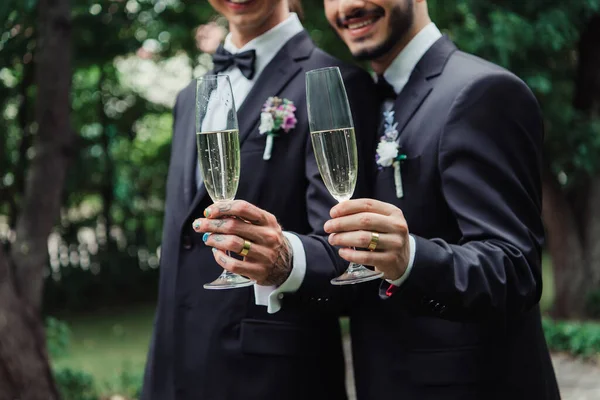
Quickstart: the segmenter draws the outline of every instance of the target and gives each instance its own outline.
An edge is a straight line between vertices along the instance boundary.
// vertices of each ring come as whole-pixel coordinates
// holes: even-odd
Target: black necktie
[[[388,83],[382,75],[379,75],[377,79],[376,85],[376,89],[380,98],[382,101],[389,100],[394,100],[397,96],[397,95],[392,85]]]
[[[233,54],[224,49],[221,44],[213,55],[214,72],[219,73],[225,71],[233,65],[235,65],[246,78],[250,80],[254,75],[254,64],[256,57],[255,49]]]

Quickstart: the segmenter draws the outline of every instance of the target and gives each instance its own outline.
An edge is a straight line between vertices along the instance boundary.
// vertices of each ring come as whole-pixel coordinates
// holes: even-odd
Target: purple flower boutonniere
[[[281,99],[277,97],[269,97],[263,106],[261,114],[261,120],[258,132],[262,135],[267,134],[267,139],[263,159],[270,160],[273,144],[273,138],[279,135],[281,131],[287,133],[296,126],[297,120],[295,116],[296,108],[291,100]]]

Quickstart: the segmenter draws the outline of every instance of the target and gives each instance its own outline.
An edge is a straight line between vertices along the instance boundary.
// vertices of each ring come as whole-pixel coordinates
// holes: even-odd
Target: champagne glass
[[[355,135],[352,117],[343,81],[338,67],[331,67],[309,71],[306,75],[306,86],[308,113],[312,144],[321,176],[329,192],[339,203],[350,199],[354,192],[357,178],[358,160]],[[369,269],[359,264],[351,263],[345,273],[330,282],[334,285],[343,285],[359,283],[381,278],[384,274]]]
[[[215,204],[224,201],[230,201],[234,199],[238,187],[240,171],[240,155],[239,132],[236,110],[230,81],[228,75],[208,75],[198,79],[196,89],[196,132],[198,159],[202,179],[208,193]],[[204,285],[204,289],[227,289],[245,287],[253,285],[253,281],[225,270],[215,281]]]

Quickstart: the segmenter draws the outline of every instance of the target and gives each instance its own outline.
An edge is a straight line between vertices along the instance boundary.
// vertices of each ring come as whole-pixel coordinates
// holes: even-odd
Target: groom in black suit
[[[212,6],[229,20],[230,33],[214,58],[214,72],[229,74],[238,111],[241,149],[241,174],[237,196],[270,212],[265,219],[245,219],[262,230],[259,237],[253,237],[251,247],[243,252],[243,243],[235,243],[225,235],[194,234],[191,222],[203,214],[227,213],[226,209],[213,206],[198,172],[195,139],[195,85],[191,84],[179,94],[174,110],[174,131],[167,187],[167,195],[162,246],[159,301],[146,371],[142,398],[146,400],[204,399],[209,400],[317,399],[340,400],[346,399],[343,358],[338,318],[333,314],[286,310],[270,315],[262,305],[268,300],[260,299],[265,293],[276,301],[284,290],[294,291],[294,279],[302,281],[302,269],[334,255],[324,236],[323,226],[334,203],[319,175],[311,144],[306,111],[305,71],[341,64],[314,46],[295,13],[290,14],[288,0],[209,0]],[[357,117],[357,137],[366,153],[374,151],[377,101],[371,98],[373,81],[363,70],[347,66],[340,66],[346,82],[352,109]],[[256,286],[227,290],[205,290],[202,286],[218,277],[222,270],[218,263],[225,253],[212,253],[211,248],[227,246],[235,253],[241,253],[254,268],[275,267],[259,278]],[[267,136],[259,133],[259,126],[269,125],[260,119],[262,106],[272,95],[292,101],[295,106],[295,127],[287,132],[276,131],[270,158],[264,157]],[[250,224],[229,218],[208,220],[207,225],[213,228],[237,223]],[[367,166],[361,167],[360,190],[366,192],[364,176],[370,173]],[[291,264],[296,267],[290,280]],[[358,98],[367,103],[357,106]],[[278,311],[277,304],[270,311]]]
[[[387,98],[383,105],[379,143],[369,159],[379,167],[372,199],[350,200],[335,206],[325,227],[332,245],[340,246],[339,255],[346,260],[373,266],[384,273],[385,281],[358,284],[353,288],[357,295],[351,310],[351,331],[358,400],[389,399],[447,400],[456,399],[523,399],[552,400],[560,398],[540,319],[542,224],[540,170],[543,135],[542,119],[537,101],[524,82],[506,70],[461,51],[430,21],[426,0],[325,0],[326,17],[357,58],[370,60],[377,77],[377,87]],[[283,310],[330,308],[333,301],[311,301],[315,298],[330,298],[337,289],[316,284],[326,282],[338,266],[333,259],[328,272],[325,259],[309,267],[299,289],[284,298]],[[238,230],[238,241],[254,232]],[[235,214],[244,217],[247,213],[237,210]]]
[[[538,102],[524,82],[506,70],[461,51],[430,22],[426,0],[325,0],[326,17],[357,58],[370,60],[380,88],[388,87],[389,99],[384,106],[384,116],[375,160],[379,167],[373,199],[352,200],[334,207],[325,226],[331,245],[344,247],[338,252],[345,260],[371,265],[383,272],[386,282],[362,285],[351,315],[352,337],[358,398],[366,400],[382,398],[433,400],[460,399],[560,399],[559,393],[541,325],[539,301],[542,290],[541,253],[543,238],[540,167],[542,154],[543,124]],[[349,250],[353,246],[372,250]]]

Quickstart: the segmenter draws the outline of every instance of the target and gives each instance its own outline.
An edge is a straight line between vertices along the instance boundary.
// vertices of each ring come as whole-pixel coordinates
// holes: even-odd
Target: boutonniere
[[[281,99],[277,97],[269,97],[262,108],[261,115],[261,120],[258,132],[262,135],[267,134],[265,150],[263,156],[263,160],[270,160],[273,144],[273,138],[279,135],[281,131],[287,133],[296,126],[297,120],[295,116],[296,108],[291,100]]]
[[[398,137],[397,122],[394,122],[394,111],[387,111],[383,113],[384,117],[384,132],[377,147],[376,162],[380,169],[387,167],[393,166],[394,170],[394,179],[396,190],[396,194],[398,198],[402,198],[404,194],[403,189],[401,173],[401,162],[407,158],[406,154],[402,154],[402,150],[397,141]]]

